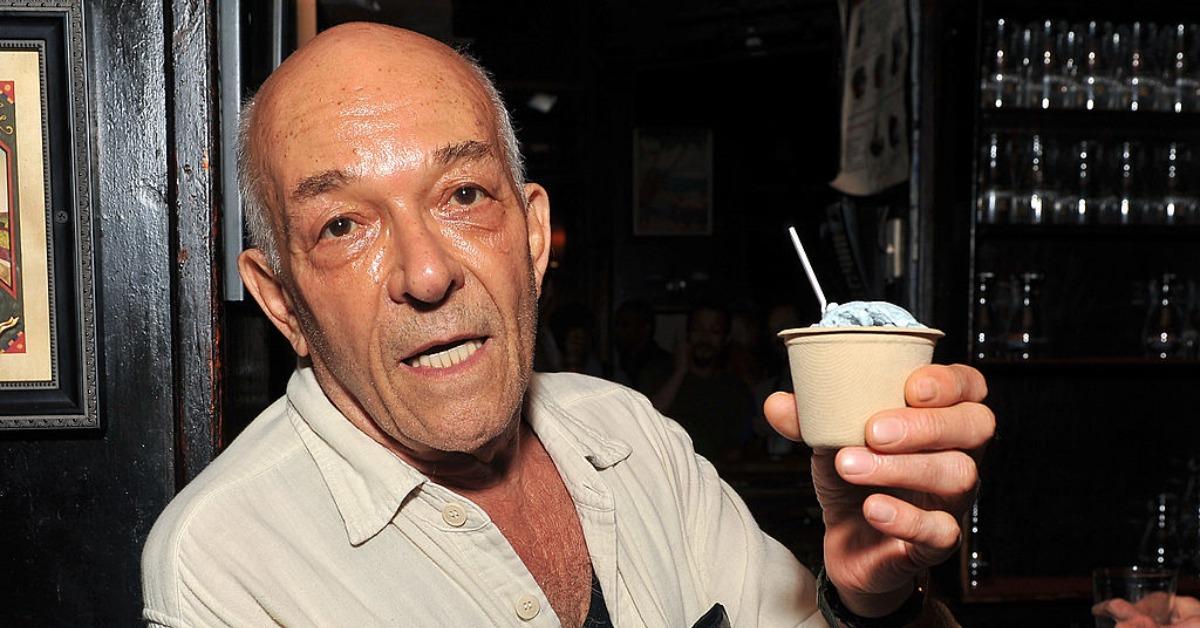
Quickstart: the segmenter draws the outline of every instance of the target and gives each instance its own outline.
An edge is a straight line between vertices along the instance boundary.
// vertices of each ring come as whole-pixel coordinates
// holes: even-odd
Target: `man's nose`
[[[445,237],[419,216],[406,216],[397,219],[393,224],[391,237],[395,264],[388,278],[388,290],[390,298],[396,302],[408,302],[414,305],[435,305],[445,300],[452,292],[463,285],[463,269],[457,258],[453,256]]]

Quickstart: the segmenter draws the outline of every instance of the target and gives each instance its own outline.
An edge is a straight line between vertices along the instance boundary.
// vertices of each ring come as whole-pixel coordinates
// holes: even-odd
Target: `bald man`
[[[506,111],[486,73],[451,49],[411,32],[360,23],[325,31],[279,67],[244,112],[239,168],[254,244],[238,261],[247,289],[297,352],[298,364],[285,396],[269,407],[171,503],[154,527],[143,555],[145,621],[163,626],[672,626],[811,626],[860,621],[904,623],[922,611],[914,583],[921,571],[952,554],[959,536],[956,518],[970,500],[977,479],[971,456],[991,436],[992,416],[978,403],[985,391],[980,374],[964,367],[930,367],[909,381],[910,407],[883,413],[869,427],[869,447],[817,453],[812,471],[825,512],[827,577],[819,581],[779,544],[763,534],[738,498],[693,451],[686,433],[632,390],[584,376],[531,374],[537,299],[549,255],[549,203],[546,189],[524,181],[520,155]],[[797,438],[793,399],[780,393],[765,408],[778,430]]]

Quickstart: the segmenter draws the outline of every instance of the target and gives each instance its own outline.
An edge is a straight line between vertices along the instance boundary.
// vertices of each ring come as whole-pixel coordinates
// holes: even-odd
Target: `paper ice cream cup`
[[[779,332],[787,348],[801,434],[806,444],[813,448],[835,448],[864,445],[866,421],[878,411],[905,406],[904,386],[909,375],[922,366],[930,364],[937,340],[944,336],[943,332],[928,328],[877,327],[811,327],[789,329]]]

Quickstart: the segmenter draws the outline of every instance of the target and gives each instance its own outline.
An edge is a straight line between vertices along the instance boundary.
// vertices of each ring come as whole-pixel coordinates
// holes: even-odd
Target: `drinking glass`
[[[1101,48],[1104,61],[1104,73],[1103,78],[1107,88],[1107,97],[1104,109],[1114,110],[1121,109],[1129,109],[1129,87],[1127,83],[1129,68],[1128,60],[1130,56],[1130,34],[1127,27],[1117,27],[1105,22],[1105,28],[1102,34]]]
[[[1135,22],[1130,25],[1122,27],[1128,35],[1128,41],[1123,56],[1125,60],[1125,108],[1131,111],[1151,111],[1158,107],[1162,84],[1156,48],[1157,30],[1153,24],[1142,22]]]
[[[1100,183],[1102,160],[1102,146],[1098,141],[1085,139],[1072,144],[1064,167],[1069,168],[1064,179],[1064,189],[1070,191],[1058,203],[1056,222],[1067,224],[1085,224],[1095,220],[1103,197],[1102,188]]]
[[[1019,286],[1019,293],[1014,307],[1012,324],[1009,326],[1007,347],[1010,359],[1017,360],[1028,360],[1037,355],[1042,349],[1046,340],[1042,334],[1042,321],[1040,288],[1043,278],[1040,273],[1027,272],[1021,274],[1013,286]]]
[[[1143,147],[1139,142],[1125,141],[1119,143],[1110,151],[1107,169],[1110,175],[1111,191],[1100,209],[1099,222],[1106,224],[1118,224],[1125,225],[1134,223],[1140,214],[1141,193],[1140,168],[1144,166]]]
[[[1174,71],[1176,102],[1173,109],[1177,112],[1193,112],[1200,111],[1200,25],[1192,24],[1188,25],[1175,25],[1178,32],[1175,42],[1178,47],[1172,55],[1176,60]]]
[[[997,352],[997,320],[993,292],[995,281],[995,275],[991,272],[979,272],[977,276],[975,291],[974,336],[973,348],[975,359],[981,361],[995,357]]]
[[[1186,558],[1186,544],[1182,532],[1184,518],[1179,497],[1172,493],[1159,493],[1148,503],[1145,527],[1138,553],[1138,560],[1140,564],[1169,569],[1178,569]]]
[[[1116,75],[1119,71],[1119,62],[1117,58],[1117,49],[1112,42],[1113,28],[1111,24],[1091,21],[1084,26],[1075,27],[1082,35],[1079,74],[1081,106],[1087,110],[1107,110],[1116,109],[1118,102],[1118,95],[1123,89]]]
[[[1191,545],[1190,554],[1194,567],[1200,567],[1195,561],[1200,560],[1200,518],[1196,518],[1200,511],[1200,461],[1194,457],[1189,463],[1188,490],[1184,492],[1185,500],[1186,520],[1185,533]],[[1188,281],[1188,297],[1185,312],[1186,322],[1182,336],[1185,357],[1192,359],[1200,357],[1200,294],[1200,283],[1193,279]]]
[[[1079,73],[1082,51],[1082,35],[1079,29],[1061,21],[1055,23],[1053,29],[1045,34],[1047,53],[1043,58],[1050,66],[1046,78],[1046,96],[1049,108],[1074,109],[1081,107],[1081,91],[1079,81]]]
[[[1161,41],[1163,61],[1163,84],[1164,102],[1161,109],[1178,113],[1195,111],[1200,103],[1197,98],[1200,85],[1192,75],[1193,61],[1189,54],[1189,39],[1195,35],[1186,24],[1178,23],[1164,27]]]
[[[1011,21],[1000,17],[992,26],[985,37],[984,69],[981,84],[982,106],[993,108],[1018,107],[1017,98],[1020,85],[1019,62],[1012,51],[1014,42],[1014,28]]]
[[[1025,139],[1023,149],[1020,153],[1021,166],[1018,170],[1012,212],[1012,222],[1022,224],[1045,224],[1058,197],[1055,176],[1057,165],[1057,145],[1055,141],[1036,132]]]
[[[1182,337],[1185,325],[1181,296],[1177,288],[1176,274],[1164,273],[1157,284],[1153,280],[1149,282],[1150,300],[1142,335],[1146,355],[1152,358],[1166,360],[1184,357],[1186,349]]]
[[[1171,225],[1183,224],[1191,220],[1195,211],[1196,198],[1192,196],[1188,176],[1192,162],[1190,146],[1181,142],[1166,142],[1159,147],[1155,164],[1157,177],[1154,183],[1155,189],[1162,190],[1162,196],[1154,205],[1149,217],[1153,223]]]
[[[979,196],[977,200],[977,222],[984,224],[999,224],[1010,219],[1014,192],[1013,185],[1013,154],[1011,148],[1011,140],[1006,136],[992,132],[984,144],[981,158]]]
[[[1133,605],[1141,612],[1160,624],[1168,623],[1174,603],[1178,574],[1172,570],[1150,567],[1106,567],[1093,570],[1094,605],[1092,610],[1097,628],[1112,628],[1116,623],[1105,607],[1114,600],[1123,600]]]
[[[1039,108],[1045,70],[1045,65],[1041,57],[1044,51],[1042,40],[1042,32],[1040,24],[1028,24],[1016,32],[1014,46],[1018,51],[1018,73],[1020,77],[1017,98],[1022,108]]]

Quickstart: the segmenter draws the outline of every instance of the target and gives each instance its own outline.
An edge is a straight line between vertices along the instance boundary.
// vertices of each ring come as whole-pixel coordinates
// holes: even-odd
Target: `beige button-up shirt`
[[[529,571],[484,511],[470,501],[433,482],[354,427],[326,398],[309,368],[294,373],[285,396],[266,409],[224,453],[174,499],[154,526],[143,555],[144,620],[162,626],[559,626],[559,620]],[[571,374],[535,374],[527,395],[525,417],[553,459],[576,506],[594,569],[616,627],[689,627],[717,602],[723,604],[734,627],[825,626],[817,609],[814,577],[784,547],[761,532],[740,498],[718,478],[710,463],[694,455],[685,431],[659,414],[639,393],[601,380]]]

